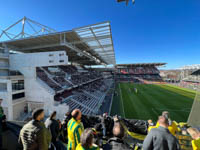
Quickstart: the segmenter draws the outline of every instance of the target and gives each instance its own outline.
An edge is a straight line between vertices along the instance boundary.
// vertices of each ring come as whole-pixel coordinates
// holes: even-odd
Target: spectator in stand
[[[169,124],[168,128],[171,134],[175,136],[175,135],[178,131],[177,123],[176,122],[171,120],[170,117],[169,112],[167,111],[163,111],[162,113],[162,117],[163,116],[167,119]],[[159,126],[159,122],[157,122],[156,126],[151,126],[148,128],[148,132],[151,132],[149,131],[153,128],[158,128]],[[150,121],[149,119],[148,123]]]
[[[114,137],[109,139],[108,141],[109,147],[108,149],[111,150],[127,150],[131,149],[129,145],[126,143],[125,142],[123,139],[125,135],[125,130],[124,128],[119,121],[117,117],[115,117],[114,120],[115,121],[113,129],[113,135]]]
[[[99,147],[94,144],[93,141],[94,139],[93,130],[89,128],[87,129],[85,129],[81,136],[81,142],[76,148],[76,150],[99,150]]]
[[[72,119],[70,119],[70,121],[68,123],[68,150],[75,150],[77,146],[80,142],[80,138],[82,133],[84,130],[83,124],[81,122],[82,113],[81,112],[79,109],[76,109],[72,111],[71,116],[72,114]]]
[[[61,132],[62,128],[62,124],[60,120],[59,119],[55,120],[58,122],[59,126],[59,129]]]
[[[42,109],[36,109],[33,111],[32,118],[34,118],[30,121],[21,129],[19,137],[19,144],[23,146],[23,150],[48,150],[48,149],[50,146],[51,138],[51,134],[48,129],[47,129],[42,121],[44,118],[44,110]]]
[[[68,143],[68,138],[67,125],[69,121],[72,117],[70,112],[67,112],[64,117],[64,120],[62,122],[62,127],[63,137],[63,141],[66,143]]]
[[[45,125],[48,130],[49,128],[50,133],[51,131],[52,138],[52,142],[56,148],[58,150],[64,150],[66,149],[64,145],[59,141],[59,137],[60,131],[59,123],[56,119],[56,112],[55,110],[45,122]]]
[[[4,112],[2,106],[1,106],[3,99],[0,98],[0,149],[2,149],[2,133],[3,131],[2,127],[3,129],[3,124],[6,120],[6,115],[5,117]]]
[[[200,133],[197,129],[193,128],[188,128],[187,131],[191,136],[193,138],[192,142],[191,140],[193,150],[200,150]]]
[[[169,124],[168,128],[171,134],[175,136],[175,135],[178,131],[177,123],[176,122],[171,120],[170,117],[170,115],[168,111],[164,111],[163,113],[162,111],[162,116],[163,116],[167,119],[168,119]]]
[[[101,118],[101,123],[103,131],[103,138],[105,138],[106,134],[106,120],[108,116],[107,112],[106,114],[105,112]]]
[[[143,150],[180,150],[180,146],[178,140],[170,133],[168,129],[169,123],[167,118],[163,116],[160,116],[158,122],[160,127],[151,129],[151,130],[146,137],[143,143]]]

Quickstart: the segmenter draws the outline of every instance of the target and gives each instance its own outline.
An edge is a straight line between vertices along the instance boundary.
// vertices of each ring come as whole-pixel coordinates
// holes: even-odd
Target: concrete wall
[[[64,65],[68,64],[68,58],[65,51],[58,51],[54,52],[47,52],[33,53],[15,54],[11,54],[9,58],[10,64],[10,69],[13,70],[19,70],[21,68],[36,67],[45,66],[49,66]]]
[[[51,108],[54,104],[54,95],[52,93],[48,92],[48,90],[39,83],[36,77],[36,68],[26,67],[25,68],[21,68],[20,71],[21,72],[25,75],[24,76],[25,97],[27,101],[27,102],[31,104],[29,107],[30,111],[32,111],[35,107],[34,105],[38,106],[38,103],[42,103],[45,110],[45,113],[48,113],[47,109],[51,109]]]
[[[24,112],[24,108],[27,104],[26,100],[24,99],[26,98],[21,98],[23,99],[19,99],[13,102],[13,120],[17,120]]]

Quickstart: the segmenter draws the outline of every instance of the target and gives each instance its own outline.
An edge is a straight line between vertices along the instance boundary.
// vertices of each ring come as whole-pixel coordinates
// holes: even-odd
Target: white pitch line
[[[119,82],[120,94],[120,96],[122,101],[123,113],[125,118],[125,116],[124,107],[122,95],[120,84]]]

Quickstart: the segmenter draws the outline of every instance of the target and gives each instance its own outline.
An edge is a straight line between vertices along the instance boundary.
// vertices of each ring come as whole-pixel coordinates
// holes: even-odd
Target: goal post
[[[200,125],[200,116],[199,118],[200,114],[200,85],[197,89],[195,98],[193,103],[192,108],[190,112],[190,114],[187,122],[188,124],[188,125],[196,127]]]

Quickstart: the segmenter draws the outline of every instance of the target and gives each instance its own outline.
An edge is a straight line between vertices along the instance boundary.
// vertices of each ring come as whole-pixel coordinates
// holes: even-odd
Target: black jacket
[[[129,145],[123,141],[123,140],[116,137],[114,137],[108,140],[109,147],[109,150],[130,150],[131,149]]]
[[[48,118],[45,122],[45,124],[46,128],[50,130],[52,137],[52,142],[55,142],[56,140],[59,136],[59,125],[58,121],[57,121],[53,119]]]

